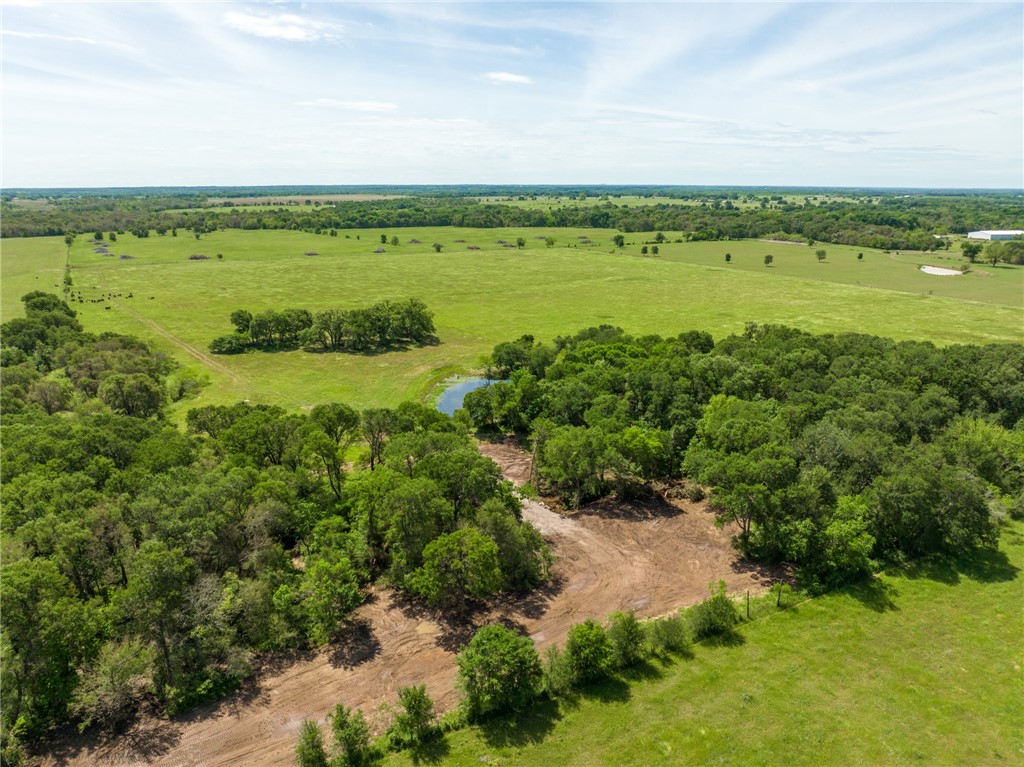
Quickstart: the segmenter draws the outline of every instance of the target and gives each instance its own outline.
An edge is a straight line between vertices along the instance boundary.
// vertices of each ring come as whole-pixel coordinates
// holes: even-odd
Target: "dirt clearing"
[[[739,559],[728,541],[734,530],[715,528],[713,514],[702,504],[654,501],[638,506],[607,502],[595,504],[570,516],[559,514],[537,501],[526,501],[523,512],[551,544],[557,557],[551,584],[526,597],[504,598],[472,615],[471,623],[452,624],[391,590],[374,588],[343,640],[319,651],[276,660],[234,696],[169,721],[145,718],[124,735],[107,741],[83,737],[56,743],[42,761],[43,765],[160,765],[165,766],[292,765],[298,727],[305,717],[322,721],[337,702],[359,707],[379,729],[389,720],[379,707],[396,700],[398,687],[423,683],[442,712],[457,704],[455,654],[479,626],[497,619],[532,635],[540,650],[564,639],[570,625],[590,617],[603,619],[614,610],[635,610],[640,617],[657,616],[705,598],[709,583],[724,578],[731,592],[764,591],[770,583],[769,573]],[[530,474],[530,456],[510,445],[484,444],[480,449],[501,465],[507,477],[520,485]]]

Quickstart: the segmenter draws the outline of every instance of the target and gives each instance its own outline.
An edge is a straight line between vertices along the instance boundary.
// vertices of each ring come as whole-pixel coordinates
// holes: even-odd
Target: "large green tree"
[[[497,712],[522,710],[536,698],[542,678],[540,659],[530,638],[517,633],[500,624],[483,626],[458,656],[459,684],[464,694],[464,701],[469,715],[474,718]]]
[[[464,610],[466,597],[485,597],[497,593],[501,585],[501,574],[497,547],[493,540],[476,529],[466,528],[438,537],[425,548],[423,553],[424,565],[410,577],[410,585],[413,591],[424,597],[429,604],[451,610]]]

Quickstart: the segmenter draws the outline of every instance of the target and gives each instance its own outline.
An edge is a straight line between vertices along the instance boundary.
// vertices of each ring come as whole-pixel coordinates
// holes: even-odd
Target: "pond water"
[[[476,377],[457,380],[445,390],[439,398],[436,406],[439,411],[450,416],[454,414],[456,410],[462,408],[465,395],[470,392],[496,382],[491,379]]]

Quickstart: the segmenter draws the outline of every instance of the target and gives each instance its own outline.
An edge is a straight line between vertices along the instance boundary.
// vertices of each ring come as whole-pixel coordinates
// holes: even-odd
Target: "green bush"
[[[614,659],[614,651],[604,628],[588,618],[584,623],[574,625],[569,629],[565,650],[568,664],[575,684],[582,684],[602,678],[608,675],[612,667]]]
[[[687,651],[690,645],[690,639],[685,622],[679,613],[643,624],[649,649],[652,654],[679,653]]]
[[[542,677],[540,661],[532,640],[498,624],[481,627],[458,657],[459,683],[465,695],[464,703],[470,718],[476,718],[487,714],[511,710],[520,710],[537,697]]]
[[[323,735],[316,721],[307,719],[302,722],[298,741],[296,747],[296,753],[295,762],[298,767],[328,767],[328,762],[324,746]]]
[[[558,645],[552,645],[547,650],[544,657],[543,679],[545,691],[551,696],[561,696],[567,694],[575,686],[575,679],[566,654]]]
[[[693,634],[698,639],[731,634],[739,618],[736,607],[726,594],[724,581],[719,581],[717,588],[712,587],[712,595],[707,599],[691,608],[688,613]]]
[[[407,748],[426,741],[438,734],[438,729],[435,723],[434,703],[427,693],[424,685],[399,688],[399,703],[402,708],[395,716],[392,724],[388,731],[388,737],[392,746],[398,748]]]
[[[339,703],[329,717],[334,740],[335,759],[332,760],[332,766],[350,765],[356,767],[368,761],[371,745],[369,727],[361,711],[348,709],[344,705]]]
[[[688,484],[683,493],[684,497],[691,502],[702,502],[706,497],[706,493],[702,486],[695,484]]]
[[[647,654],[644,630],[632,611],[630,612],[615,612],[610,615],[607,635],[612,647],[615,668],[626,668],[635,665],[645,658]]]
[[[210,353],[221,354],[236,354],[245,352],[250,348],[251,344],[249,337],[239,334],[232,334],[218,337],[212,340],[209,346]]]

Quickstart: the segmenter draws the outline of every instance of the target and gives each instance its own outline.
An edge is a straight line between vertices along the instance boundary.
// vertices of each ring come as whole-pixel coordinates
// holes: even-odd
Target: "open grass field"
[[[618,324],[630,332],[670,335],[691,329],[707,330],[717,337],[741,331],[746,321],[782,323],[814,332],[866,332],[902,339],[928,339],[938,343],[1020,341],[1024,324],[1024,269],[979,267],[963,277],[933,277],[919,272],[916,263],[945,264],[941,256],[894,256],[866,250],[864,263],[856,262],[856,249],[828,246],[829,258],[820,265],[807,246],[747,241],[661,245],[661,257],[640,257],[641,242],[653,234],[629,234],[625,249],[614,249],[611,230],[542,229],[390,229],[404,244],[377,255],[381,231],[365,230],[330,237],[283,230],[214,232],[201,238],[122,235],[111,249],[134,260],[97,255],[83,236],[72,247],[73,288],[86,302],[73,304],[89,330],[132,333],[156,342],[187,364],[208,369],[215,384],[202,392],[198,403],[271,402],[295,409],[326,401],[346,401],[356,406],[393,405],[406,398],[426,398],[447,375],[472,370],[495,343],[530,333],[543,341],[599,323]],[[434,310],[440,345],[370,356],[284,352],[212,357],[206,353],[210,340],[231,330],[228,318],[233,309],[350,308],[413,295]],[[20,316],[19,297],[32,288],[59,292],[65,253],[63,239],[54,237],[2,241],[2,319]],[[520,235],[527,240],[523,249],[501,247],[497,240],[515,241]],[[776,256],[770,269],[763,266],[763,253]],[[208,254],[209,260],[189,261],[189,254]],[[546,233],[556,238],[555,247],[544,247]],[[440,255],[430,247],[434,241],[446,245]],[[90,302],[120,292],[122,298]],[[724,264],[725,251],[733,254],[733,264]]]
[[[675,262],[716,268],[737,269],[758,273],[771,272],[773,276],[786,276],[817,282],[835,282],[863,287],[893,290],[1020,307],[1024,304],[1024,268],[1005,264],[995,266],[979,263],[972,265],[970,272],[959,276],[939,277],[920,272],[919,265],[931,265],[955,270],[965,261],[955,243],[948,252],[924,253],[915,251],[886,253],[853,246],[752,241],[721,242],[665,243],[659,245],[659,258]],[[820,263],[814,254],[819,248],[827,251],[826,259]],[[766,254],[774,255],[772,264],[766,268],[763,261]],[[732,261],[726,265],[724,253],[732,254]],[[635,244],[626,248],[635,254],[639,250]],[[857,253],[864,253],[864,260],[857,261]],[[640,242],[635,234],[626,240]]]
[[[949,766],[1020,765],[1024,756],[1024,626],[1021,614],[1024,527],[1018,523],[1004,529],[1000,552],[978,555],[954,565],[923,567],[882,575],[873,584],[854,587],[742,626],[742,641],[724,646],[697,646],[692,657],[668,665],[654,664],[634,675],[635,683],[607,682],[570,703],[536,705],[527,715],[452,733],[428,755],[453,765],[792,765]],[[415,764],[408,753],[391,757],[387,765]]]

